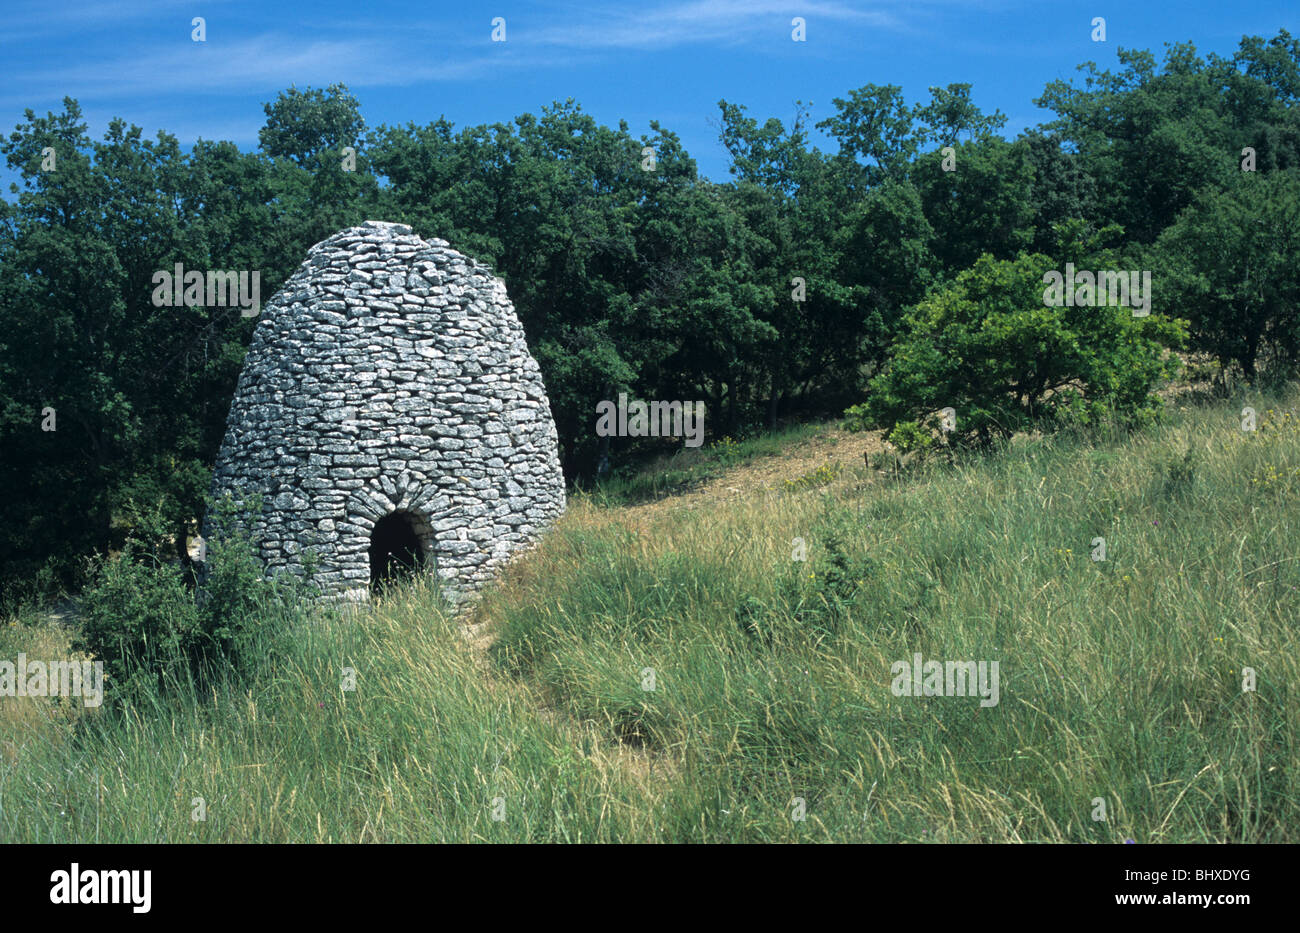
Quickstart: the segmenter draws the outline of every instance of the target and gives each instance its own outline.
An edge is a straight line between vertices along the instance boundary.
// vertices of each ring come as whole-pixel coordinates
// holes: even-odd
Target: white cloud
[[[794,16],[805,17],[811,37],[818,26],[834,23],[857,23],[867,27],[897,29],[903,28],[902,22],[892,14],[880,9],[860,9],[838,2],[793,2],[778,0],[693,0],[640,10],[632,4],[616,13],[607,8],[586,10],[572,14],[570,22],[547,28],[535,34],[516,33],[522,38],[553,46],[589,49],[614,48],[647,49],[697,43],[738,44],[766,36],[788,38]]]
[[[65,94],[83,100],[119,99],[136,95],[222,93],[243,90],[280,90],[292,84],[322,86],[341,81],[352,87],[407,85],[428,81],[461,80],[485,76],[517,56],[504,49],[498,54],[451,60],[426,54],[415,56],[386,40],[328,40],[302,41],[280,36],[264,35],[231,43],[176,42],[164,49],[123,55],[112,60],[60,66],[46,70],[23,72],[21,92],[0,98],[0,106],[21,106],[35,97],[61,99]]]
[[[121,28],[122,24],[134,20],[157,21],[166,17],[175,18],[178,32],[188,33],[196,7],[194,0],[112,0],[50,3],[46,0],[37,0],[23,4],[15,4],[5,10],[0,36],[0,46],[23,40],[50,37],[66,37],[79,31],[98,28]],[[215,4],[205,0],[204,6],[209,10]]]
[[[18,25],[74,33],[102,26],[117,16],[135,18],[143,10],[153,17],[178,16],[180,24],[173,39],[116,50],[108,57],[66,56],[44,68],[21,68],[11,73],[0,107],[55,106],[66,95],[82,101],[122,101],[139,97],[279,91],[292,84],[321,87],[340,81],[354,89],[489,79],[505,70],[543,69],[572,64],[575,55],[597,55],[603,50],[646,50],[705,44],[737,45],[774,37],[788,38],[793,16],[806,18],[810,44],[822,36],[862,30],[911,31],[911,26],[875,3],[853,5],[837,0],[676,0],[647,8],[630,3],[617,8],[567,5],[510,19],[507,43],[490,42],[487,21],[478,31],[461,22],[450,32],[418,20],[398,26],[378,16],[353,29],[344,21],[329,21],[330,35],[297,32],[282,21],[274,31],[235,39],[213,29],[211,16],[207,43],[189,41],[189,0],[148,0],[135,6],[111,0],[104,4],[54,6],[50,15],[34,5],[17,11]],[[949,6],[964,0],[918,0],[906,10],[923,18],[936,6]],[[540,29],[530,28],[529,19],[548,23]]]

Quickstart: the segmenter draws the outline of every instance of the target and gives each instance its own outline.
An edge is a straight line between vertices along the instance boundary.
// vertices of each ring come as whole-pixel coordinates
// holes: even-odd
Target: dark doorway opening
[[[392,584],[409,579],[424,567],[425,553],[416,531],[414,515],[403,512],[397,512],[385,516],[376,523],[372,532],[369,553],[372,592],[382,593]]]

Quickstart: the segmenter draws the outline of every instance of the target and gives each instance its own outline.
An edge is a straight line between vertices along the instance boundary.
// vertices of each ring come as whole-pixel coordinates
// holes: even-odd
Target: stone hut
[[[453,603],[482,584],[513,552],[528,545],[565,510],[565,489],[557,453],[557,435],[541,375],[503,284],[487,267],[460,254],[441,239],[422,240],[403,225],[370,221],[331,236],[311,249],[307,259],[263,309],[245,360],[217,461],[212,491],[240,502],[261,501],[260,512],[246,513],[249,531],[269,574],[285,571],[302,576],[307,560],[324,594],[363,600],[399,566],[436,574]]]

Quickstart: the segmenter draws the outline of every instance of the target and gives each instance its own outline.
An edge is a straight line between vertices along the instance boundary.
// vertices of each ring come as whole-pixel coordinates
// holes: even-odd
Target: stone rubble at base
[[[405,225],[369,221],[323,240],[264,308],[244,363],[213,478],[213,495],[241,501],[260,494],[263,507],[248,529],[268,572],[303,574],[303,548],[319,556],[315,579],[325,596],[364,599],[368,594],[370,533],[378,519],[395,511],[407,512],[449,599],[456,603],[487,581],[512,553],[529,545],[564,511],[566,502],[554,424],[540,372],[503,284],[487,267],[458,253],[443,239],[422,240]]]

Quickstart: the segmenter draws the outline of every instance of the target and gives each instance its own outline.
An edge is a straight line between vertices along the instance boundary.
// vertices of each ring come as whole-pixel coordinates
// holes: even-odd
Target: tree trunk
[[[768,400],[767,413],[767,426],[769,431],[775,431],[779,404],[782,393],[774,383]]]
[[[600,438],[597,457],[597,467],[596,472],[597,478],[603,477],[608,472],[610,464],[609,452],[610,446],[610,435],[605,435]]]

